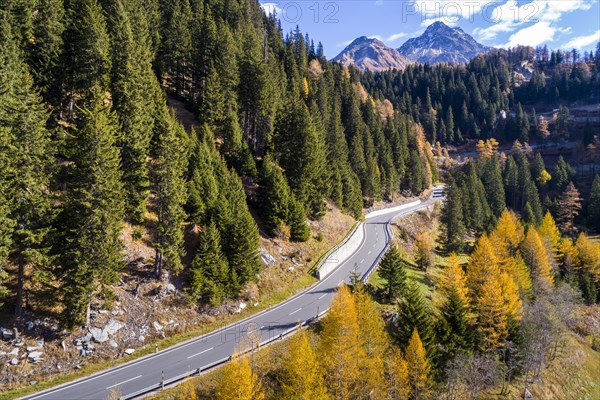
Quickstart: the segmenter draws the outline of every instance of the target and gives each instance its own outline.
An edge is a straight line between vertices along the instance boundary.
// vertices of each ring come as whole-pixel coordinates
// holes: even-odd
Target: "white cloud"
[[[339,47],[344,47],[344,48],[351,44],[354,40],[354,39],[350,40],[347,40],[343,42],[339,43],[336,45],[339,49]]]
[[[408,36],[408,33],[400,32],[391,35],[384,39],[386,40],[383,41],[388,42],[394,42],[398,40],[407,36]]]
[[[596,43],[600,41],[600,30],[595,31],[597,32],[587,36],[582,36],[576,37],[565,43],[562,47],[566,49],[570,49],[574,48],[577,49],[581,49],[585,47]]]
[[[518,45],[526,45],[534,47],[546,42],[554,41],[554,37],[557,31],[557,28],[550,26],[550,23],[546,21],[541,21],[528,27],[522,29],[511,35],[507,43],[501,47],[514,47]]]
[[[481,12],[483,8],[496,0],[413,0],[404,4],[404,12],[408,14],[419,13],[422,18],[422,26],[426,26],[429,22],[441,21],[448,24],[457,24],[459,20],[464,19],[471,21]]]
[[[595,0],[533,0],[525,5],[515,0],[509,0],[502,4],[495,7],[493,3],[481,10],[483,18],[492,24],[486,28],[476,28],[473,32],[477,39],[484,42],[495,40],[499,34],[514,32],[508,43],[516,43],[516,39],[523,38],[526,42],[520,44],[532,43],[540,40],[536,38],[526,37],[527,32],[542,32],[548,37],[554,37],[555,33],[565,33],[570,28],[562,28],[555,25],[559,23],[563,14],[579,10],[589,10]]]
[[[424,19],[420,22],[422,27],[427,27],[433,23],[436,22],[440,21],[444,23],[449,26],[457,26],[459,22],[461,17],[459,16],[440,16],[442,17],[428,18]]]
[[[381,41],[382,41],[382,37],[379,35],[368,35],[367,37],[371,39],[375,39]]]
[[[265,2],[260,4],[261,7],[267,15],[270,15],[274,12],[281,17],[282,13],[282,9],[279,7],[279,3],[271,2]]]

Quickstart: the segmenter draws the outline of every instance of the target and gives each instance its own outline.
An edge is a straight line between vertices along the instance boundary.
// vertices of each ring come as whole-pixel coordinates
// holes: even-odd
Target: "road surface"
[[[253,342],[265,343],[286,334],[300,323],[312,320],[329,307],[337,287],[343,283],[349,283],[352,272],[356,271],[361,277],[378,261],[380,255],[386,248],[389,241],[387,224],[395,217],[412,213],[425,208],[440,200],[440,193],[434,192],[432,199],[407,209],[367,219],[364,225],[365,236],[360,248],[341,265],[322,280],[307,290],[265,311],[244,320],[188,342],[180,344],[155,354],[49,390],[24,397],[28,400],[65,400],[106,399],[112,391],[119,390],[122,395],[127,397],[168,380],[199,369],[204,370],[225,360],[241,347],[248,350]]]

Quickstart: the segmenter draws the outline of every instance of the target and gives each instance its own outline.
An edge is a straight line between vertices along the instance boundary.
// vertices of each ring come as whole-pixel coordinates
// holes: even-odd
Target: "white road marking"
[[[290,313],[289,315],[293,315],[293,314],[297,313],[297,312],[302,310],[302,308],[300,308]]]
[[[188,357],[187,358],[189,359],[197,356],[207,352],[214,349],[214,347],[210,347],[212,348],[207,349],[195,354]]]
[[[366,259],[363,259],[359,262],[362,264],[365,260]]]
[[[343,282],[344,284],[344,280],[342,280],[338,283],[337,287],[338,285],[338,287],[342,285]]]
[[[139,378],[143,376],[144,375],[140,375],[135,377],[124,381],[111,386],[107,387],[106,390],[110,390],[110,389],[123,384],[134,380]]]
[[[369,251],[368,254],[369,256],[371,253],[371,251]]]
[[[325,297],[327,294],[324,294],[322,295],[317,299],[319,300]]]

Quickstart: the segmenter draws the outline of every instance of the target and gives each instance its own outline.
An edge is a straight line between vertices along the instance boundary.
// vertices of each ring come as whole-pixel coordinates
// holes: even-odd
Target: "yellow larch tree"
[[[365,356],[361,361],[361,382],[358,390],[359,398],[385,398],[386,386],[384,376],[384,356],[386,351],[389,346],[389,337],[385,327],[385,323],[375,303],[365,289],[363,285],[359,283],[356,288],[354,294],[358,316],[359,332],[359,340],[363,347]]]
[[[497,275],[490,275],[484,282],[481,289],[481,295],[477,298],[476,307],[478,312],[477,319],[477,326],[480,339],[479,343],[482,350],[489,351],[502,345],[508,334],[505,300],[502,291],[502,283]]]
[[[502,294],[504,301],[504,311],[507,317],[508,318],[514,321],[520,321],[522,317],[523,305],[520,295],[519,287],[512,275],[507,272],[501,272],[499,278]]]
[[[289,340],[288,349],[283,361],[281,373],[277,376],[281,386],[281,398],[287,400],[326,400],[330,398],[327,392],[323,376],[323,371],[315,352],[310,343],[307,331],[301,329]]]
[[[473,300],[481,295],[482,287],[486,279],[490,276],[495,276],[497,277],[500,271],[494,247],[488,236],[484,233],[479,239],[469,261],[467,272],[467,284]]]
[[[560,251],[561,235],[559,230],[552,216],[549,211],[547,211],[541,223],[537,229],[539,236],[550,246],[552,251],[555,258],[558,259]]]
[[[409,385],[411,390],[411,398],[417,400],[426,397],[430,386],[430,377],[431,367],[426,356],[426,351],[422,343],[417,330],[414,329],[405,351],[405,359],[407,364]]]
[[[439,277],[436,287],[436,291],[442,297],[441,301],[445,300],[449,295],[454,288],[464,305],[470,304],[469,291],[467,285],[467,281],[465,273],[460,265],[458,256],[453,252],[448,259],[448,265],[444,268]]]
[[[259,378],[254,372],[252,368],[248,357],[237,357],[229,363],[223,368],[216,390],[216,400],[260,400],[264,399],[264,394],[262,391],[262,385]]]
[[[399,349],[395,348],[390,353],[386,359],[386,365],[385,363],[386,373],[388,394],[387,398],[394,400],[408,400],[410,393],[410,385],[408,375],[408,367],[407,363]]]
[[[365,357],[364,348],[360,340],[359,326],[355,300],[346,285],[341,285],[333,300],[330,309],[322,322],[322,329],[319,346],[320,358],[325,368],[326,383],[334,399],[343,400],[350,398],[357,388],[360,381],[360,361]]]
[[[531,271],[534,279],[534,286],[539,290],[545,291],[551,289],[554,284],[554,278],[551,261],[546,247],[537,232],[535,228],[530,228],[521,246],[521,250],[524,261]]]
[[[528,267],[525,263],[520,253],[517,253],[514,257],[510,257],[506,259],[503,265],[503,269],[512,276],[515,282],[518,286],[520,293],[525,297],[531,297],[532,293],[532,284],[531,275],[530,271]]]
[[[581,233],[576,241],[575,246],[578,252],[578,260],[577,267],[589,274],[595,282],[600,282],[600,244],[592,242],[584,233]]]
[[[519,245],[524,240],[524,228],[515,213],[507,209],[505,209],[502,213],[494,230],[489,237],[496,248],[498,257],[503,258],[514,255],[517,250]]]

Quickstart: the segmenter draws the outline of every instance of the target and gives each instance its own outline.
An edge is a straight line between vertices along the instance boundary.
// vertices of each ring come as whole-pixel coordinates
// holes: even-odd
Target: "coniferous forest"
[[[189,306],[217,309],[260,280],[266,264],[259,251],[262,238],[295,244],[322,240],[311,236],[311,224],[322,221],[333,207],[359,221],[370,206],[421,196],[441,180],[445,185],[444,205],[428,211],[437,223],[411,236],[402,229],[382,260],[374,282],[340,286],[329,313],[313,328],[293,336],[281,357],[260,376],[254,362],[240,356],[222,370],[213,389],[182,387],[179,398],[258,399],[376,399],[477,398],[493,390],[504,396],[514,393],[514,381],[537,382],[575,333],[597,353],[600,336],[581,327],[578,316],[596,313],[600,296],[600,246],[592,234],[600,231],[600,178],[596,173],[600,140],[591,121],[575,129],[566,103],[598,101],[600,50],[584,54],[521,47],[490,52],[461,65],[410,65],[401,71],[367,72],[326,60],[322,44],[299,29],[284,33],[275,13],[267,15],[255,0],[3,0],[0,4],[0,306],[5,320],[25,322],[42,303],[65,333],[89,326],[94,301],[115,301],[114,287],[122,282],[126,231],[138,235],[149,227],[153,264],[145,267],[153,280],[177,284]],[[576,170],[562,155],[549,161],[527,144],[577,140],[593,175]],[[534,68],[530,78],[517,80],[514,66],[528,63]],[[447,149],[471,145],[468,157],[451,160]],[[556,108],[552,120],[536,115],[536,108]],[[173,104],[181,104],[195,121],[188,125]]]
[[[396,114],[387,118],[362,88],[358,74],[324,60],[322,48],[298,30],[284,35],[275,17],[267,17],[256,2],[152,1],[129,0],[7,1],[1,6],[2,181],[2,264],[18,263],[16,292],[3,295],[18,317],[24,308],[25,268],[33,270],[34,283],[53,290],[64,307],[63,323],[70,328],[86,323],[90,303],[117,282],[122,264],[121,223],[144,224],[149,218],[156,222],[152,242],[155,251],[154,272],[159,279],[164,272],[187,276],[189,294],[203,303],[218,304],[226,297],[235,297],[247,281],[255,279],[261,267],[257,253],[259,232],[247,204],[256,208],[269,236],[288,226],[291,240],[308,240],[307,218],[319,220],[325,212],[325,201],[331,201],[354,217],[360,216],[363,205],[402,193],[420,194],[436,177],[432,154],[423,134],[410,115]],[[167,95],[182,100],[198,118],[199,128],[186,132],[167,105]],[[192,265],[182,265],[184,230],[186,223],[201,227],[201,235]],[[258,191],[248,197],[241,180],[258,183]]]

